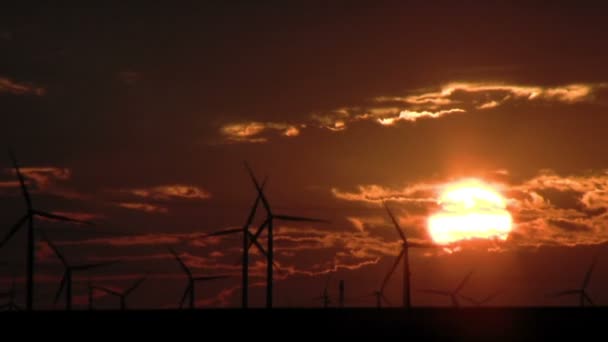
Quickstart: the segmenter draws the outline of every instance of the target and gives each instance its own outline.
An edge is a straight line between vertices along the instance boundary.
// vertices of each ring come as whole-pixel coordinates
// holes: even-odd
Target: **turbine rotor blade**
[[[104,287],[98,286],[96,286],[92,288],[106,293],[110,295],[117,296],[117,297],[121,295],[120,293],[114,290]]]
[[[250,177],[256,188],[259,196],[262,201],[263,205],[269,216],[272,216],[272,212],[269,204],[265,196],[262,188],[258,182],[252,169],[247,162],[244,162],[246,168]]]
[[[88,221],[80,220],[61,215],[54,214],[41,211],[37,210],[34,210],[31,212],[35,215],[49,219],[59,221],[75,223],[90,225],[94,225],[92,222]]]
[[[501,291],[497,291],[484,298],[480,303],[480,304],[484,304],[489,302],[498,296],[503,292]]]
[[[330,223],[330,221],[322,219],[312,218],[294,216],[286,215],[274,215],[273,218],[276,219],[284,221],[308,222],[326,223]]]
[[[31,197],[28,190],[23,176],[20,170],[15,153],[10,148],[9,151],[9,156],[10,158],[16,173],[24,199],[25,200],[28,211],[32,211],[32,206]]]
[[[388,272],[383,281],[381,287],[381,291],[383,291],[391,277],[395,271],[399,263],[403,257],[405,253],[405,249],[403,247]]]
[[[50,240],[44,231],[40,231],[41,236],[42,238],[49,246],[60,260],[65,267],[69,267],[69,265],[66,259],[60,251],[58,247]]]
[[[233,234],[240,233],[243,231],[242,228],[238,228],[236,229],[230,229],[218,231],[206,234],[202,237],[217,236],[231,235]]]
[[[142,276],[129,288],[125,291],[124,292],[124,296],[128,295],[139,287],[145,281],[147,277],[146,276]]]
[[[395,228],[400,236],[404,243],[407,243],[407,238],[401,228],[398,222],[389,208],[386,203],[386,202],[383,201],[383,205],[385,208],[393,223]]]
[[[54,304],[56,304],[60,298],[61,296],[61,294],[66,284],[67,278],[67,270],[64,274],[60,283],[60,285],[54,299]]]
[[[472,275],[473,273],[473,271],[470,271],[456,288],[454,291],[455,294],[459,293],[467,282]]]
[[[216,276],[206,276],[196,277],[192,279],[195,281],[208,281],[213,280],[230,278],[230,276],[224,275],[220,275]]]
[[[256,246],[256,247],[264,257],[268,260],[268,255],[267,253],[261,244],[257,240],[252,238],[250,244],[252,244]],[[279,273],[283,274],[283,272],[275,261],[273,259],[273,266]]]
[[[191,283],[190,282],[184,293],[180,302],[180,309],[183,308],[184,302],[185,302],[193,284]]]
[[[257,209],[258,206],[261,199],[260,193],[258,191],[258,194],[250,211],[246,222],[244,226],[243,225],[243,230],[248,228],[251,224],[255,216]],[[262,185],[261,186],[261,190],[263,191],[267,181],[267,176],[263,181]]]
[[[2,248],[16,233],[22,226],[29,217],[31,220],[31,216],[29,214],[24,216],[14,225],[13,225],[7,234],[4,238],[0,243],[0,248]]]
[[[182,260],[179,256],[172,248],[168,248],[169,251],[174,257],[178,262],[183,271],[187,274],[189,278],[192,278],[192,274],[190,270],[187,266]]]
[[[591,264],[585,275],[584,281],[583,282],[582,289],[586,289],[588,285],[595,266],[598,258],[596,254],[593,259]]]

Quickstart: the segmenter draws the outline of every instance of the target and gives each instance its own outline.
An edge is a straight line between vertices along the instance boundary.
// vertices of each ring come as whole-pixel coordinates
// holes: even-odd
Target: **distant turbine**
[[[597,258],[597,254],[593,259],[591,264],[588,269],[584,277],[582,285],[580,289],[574,289],[562,291],[551,295],[551,297],[559,297],[567,295],[579,295],[579,302],[581,307],[585,307],[585,303],[588,302],[591,306],[595,305],[586,290],[590,281],[592,273],[597,262],[598,256]]]
[[[23,310],[16,304],[16,291],[15,278],[13,278],[11,286],[11,288],[7,291],[3,293],[0,293],[0,299],[4,299],[5,297],[9,301],[5,303],[0,305],[0,310],[15,311],[19,311]]]
[[[344,280],[340,280],[339,285],[339,306],[340,308],[344,308],[345,302],[345,295]]]
[[[212,280],[229,278],[229,276],[222,275],[218,276],[206,276],[194,277],[191,271],[188,267],[179,256],[173,249],[169,248],[170,253],[173,255],[188,278],[188,284],[181,299],[180,304],[180,308],[183,308],[184,302],[189,298],[189,308],[194,310],[195,306],[195,286],[197,282],[209,281]]]
[[[377,308],[381,308],[383,307],[383,303],[387,305],[388,306],[392,306],[392,304],[384,294],[381,290],[377,290],[370,293],[355,297],[350,298],[349,301],[359,301],[362,299],[371,298],[369,297],[374,297],[376,305]]]
[[[35,250],[34,221],[35,216],[53,220],[76,223],[92,224],[90,222],[73,219],[68,217],[49,213],[34,209],[29,192],[25,183],[24,177],[21,173],[17,160],[13,152],[9,150],[9,155],[16,173],[25,202],[26,206],[26,214],[14,225],[11,228],[5,237],[0,242],[0,248],[2,248],[21,227],[27,222],[27,247],[26,251],[27,255],[27,265],[26,272],[27,276],[26,283],[26,311],[33,311],[34,285],[34,272]]]
[[[132,286],[122,291],[120,291],[100,286],[94,286],[93,288],[106,293],[110,295],[118,297],[120,301],[120,310],[125,311],[127,306],[126,305],[126,301],[127,297],[141,285],[146,278],[145,276],[142,276],[133,283]]]
[[[411,288],[410,277],[411,275],[409,261],[409,248],[418,247],[433,247],[430,245],[409,242],[406,235],[393,214],[385,202],[382,202],[397,232],[402,240],[402,245],[401,250],[390,270],[385,277],[381,287],[381,292],[383,292],[388,282],[395,271],[400,261],[403,259],[403,308],[411,308]]]
[[[501,294],[501,291],[497,291],[493,293],[480,300],[467,296],[463,295],[460,295],[461,298],[477,307],[483,306],[483,305],[488,303]]]
[[[118,261],[114,261],[98,263],[93,263],[77,265],[70,265],[67,260],[60,251],[44,233],[41,233],[42,237],[48,244],[54,252],[54,253],[61,262],[65,270],[59,287],[54,299],[54,303],[57,303],[65,287],[66,292],[65,296],[66,302],[66,310],[72,310],[72,278],[73,272],[89,270],[117,263]]]
[[[318,297],[313,298],[313,300],[322,300],[323,302],[323,306],[324,308],[328,308],[331,303],[330,297],[328,291],[329,283],[333,274],[331,273],[330,273],[326,280],[324,290],[323,288],[323,293]]]
[[[462,289],[468,280],[471,276],[473,272],[471,270],[464,278],[458,286],[452,291],[445,291],[429,289],[421,290],[421,292],[438,295],[450,297],[453,306],[455,307],[459,307],[459,303],[458,299],[459,293]]]
[[[274,255],[274,247],[273,249],[274,239],[273,234],[274,220],[301,222],[329,223],[329,221],[320,219],[302,217],[274,214],[263,190],[249,165],[245,162],[245,166],[258,192],[258,194],[266,211],[267,216],[265,221],[258,228],[252,239],[252,242],[249,243],[249,247],[255,242],[265,228],[267,229],[267,276],[266,299],[266,308],[272,308],[273,304],[273,277]]]
[[[388,299],[384,294],[382,289],[377,291],[375,291],[370,295],[373,296],[374,296],[376,300],[376,306],[377,308],[381,308],[383,307],[383,303],[387,304],[388,306],[392,306],[391,302]]]

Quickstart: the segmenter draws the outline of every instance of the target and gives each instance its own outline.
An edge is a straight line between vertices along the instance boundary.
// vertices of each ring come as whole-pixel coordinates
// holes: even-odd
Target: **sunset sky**
[[[144,273],[150,276],[128,301],[131,308],[176,307],[187,281],[166,247],[177,250],[198,275],[232,275],[197,287],[197,302],[200,307],[238,307],[240,303],[240,236],[204,237],[205,233],[242,226],[257,194],[242,163],[248,161],[260,179],[267,176],[266,194],[276,212],[329,219],[329,224],[280,223],[275,226],[275,258],[283,272],[276,274],[275,306],[319,306],[325,280],[331,273],[330,292],[336,299],[339,279],[345,280],[347,305],[375,306],[374,297],[360,298],[377,290],[400,248],[400,240],[380,202],[386,199],[411,241],[432,242],[427,223],[432,215],[450,210],[438,202],[447,185],[464,180],[480,181],[499,193],[513,222],[507,239],[480,239],[456,242],[436,248],[411,250],[413,306],[448,306],[450,300],[417,292],[422,288],[453,289],[469,270],[475,272],[462,292],[477,299],[501,289],[494,306],[577,305],[577,297],[547,298],[548,293],[579,287],[594,255],[600,255],[588,290],[595,303],[608,304],[608,226],[608,51],[606,9],[589,5],[532,4],[489,7],[482,3],[445,6],[400,2],[280,2],[211,1],[193,6],[178,7],[113,5],[3,9],[0,17],[0,103],[3,131],[0,140],[0,237],[26,212],[6,150],[15,149],[37,208],[94,221],[95,227],[36,221],[74,264],[119,259],[122,263],[75,276],[75,291],[79,308],[84,308],[86,281],[122,289]],[[46,242],[38,241],[36,307],[50,309],[63,269]],[[0,292],[9,287],[13,274],[17,274],[20,303],[24,296],[25,234],[23,229],[0,252]],[[251,260],[251,306],[264,305],[264,260],[257,254]],[[395,305],[401,302],[401,271],[399,267],[385,294]],[[97,293],[96,307],[117,308],[118,300]],[[259,209],[256,223],[264,219]]]

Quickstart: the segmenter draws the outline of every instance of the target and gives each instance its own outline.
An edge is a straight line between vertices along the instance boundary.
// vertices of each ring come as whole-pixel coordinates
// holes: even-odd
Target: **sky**
[[[588,290],[595,303],[608,303],[604,285],[608,282],[608,162],[606,128],[608,124],[608,79],[605,8],[595,4],[523,2],[510,4],[338,1],[334,2],[212,1],[181,6],[108,2],[102,5],[78,4],[5,9],[0,16],[0,100],[3,133],[0,144],[16,152],[37,208],[94,221],[94,227],[40,221],[36,223],[74,264],[120,259],[118,264],[75,276],[76,305],[84,308],[87,281],[121,290],[145,273],[149,276],[128,302],[132,308],[168,308],[177,306],[187,280],[167,248],[175,248],[196,274],[231,276],[197,286],[198,307],[238,307],[240,302],[239,236],[205,237],[206,233],[242,226],[257,194],[242,163],[247,161],[260,179],[267,177],[266,194],[276,212],[327,219],[330,223],[276,223],[275,254],[281,273],[277,273],[274,298],[277,306],[320,306],[319,297],[327,280],[335,300],[339,280],[345,280],[347,305],[375,306],[372,296],[400,250],[400,240],[380,202],[385,199],[411,241],[430,243],[427,218],[441,210],[440,195],[445,185],[464,179],[480,179],[501,192],[514,225],[506,240],[459,241],[447,246],[411,250],[413,306],[447,306],[450,300],[421,293],[420,288],[453,289],[469,270],[474,272],[462,293],[478,299],[500,289],[495,306],[577,305],[576,297],[548,298],[547,294],[579,286],[594,256],[599,258]],[[63,269],[47,243],[37,240],[36,307],[62,308],[52,303]],[[25,210],[7,152],[0,160],[0,234],[4,235]],[[14,274],[22,286],[25,267],[25,234],[22,230],[0,250],[0,286],[7,289]],[[254,253],[251,263],[251,306],[264,305],[264,259]],[[401,267],[385,290],[390,302],[400,303]],[[96,292],[96,307],[117,307],[116,299]],[[260,208],[255,225],[265,217]]]

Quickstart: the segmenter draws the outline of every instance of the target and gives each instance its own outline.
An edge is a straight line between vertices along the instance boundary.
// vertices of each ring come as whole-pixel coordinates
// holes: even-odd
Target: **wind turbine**
[[[445,291],[429,289],[421,290],[421,292],[438,295],[450,297],[452,303],[454,307],[459,307],[459,303],[458,299],[459,293],[462,289],[468,280],[471,276],[473,272],[471,270],[464,278],[453,291]]]
[[[184,303],[188,297],[189,301],[189,308],[194,310],[195,306],[195,286],[197,282],[210,281],[210,280],[223,279],[230,277],[222,275],[218,276],[204,276],[194,277],[191,271],[188,267],[179,256],[173,249],[169,248],[170,253],[173,255],[180,265],[182,269],[186,274],[188,278],[188,284],[181,299],[180,304],[180,308],[183,308]]]
[[[243,233],[242,271],[242,308],[248,308],[248,292],[249,258],[249,250],[252,244],[259,250],[264,257],[268,258],[267,253],[254,235],[250,231],[249,229],[255,216],[261,197],[260,197],[259,192],[250,211],[246,221],[242,228],[230,229],[211,233],[206,236],[217,236]],[[266,179],[265,178],[261,186],[263,190],[266,183]],[[278,267],[275,263],[274,267],[278,269]]]
[[[323,293],[318,297],[313,298],[313,300],[322,300],[323,302],[323,306],[324,308],[328,308],[331,302],[328,290],[329,283],[333,274],[331,273],[330,273],[326,280],[324,290],[323,288]]]
[[[41,237],[46,241],[63,265],[65,270],[59,287],[55,297],[54,304],[56,304],[61,296],[65,287],[66,310],[72,310],[72,276],[74,272],[84,271],[110,265],[118,262],[119,261],[114,261],[98,263],[93,263],[77,265],[71,265],[57,247],[43,232]]]
[[[33,311],[34,285],[35,242],[34,229],[34,221],[35,217],[40,217],[52,220],[59,221],[77,223],[92,224],[89,222],[70,218],[66,216],[58,215],[53,214],[35,209],[33,206],[31,198],[23,176],[21,172],[16,158],[13,152],[9,149],[9,155],[16,173],[25,202],[26,206],[26,214],[13,225],[6,236],[0,242],[0,249],[4,246],[27,221],[27,247],[26,251],[27,255],[26,270],[27,277],[26,282],[26,311]]]
[[[391,277],[395,271],[400,261],[403,260],[403,307],[408,309],[411,308],[411,290],[410,275],[411,277],[409,262],[409,248],[416,247],[432,247],[424,244],[409,242],[406,235],[393,214],[385,202],[382,202],[397,232],[402,240],[402,247],[391,268],[384,279],[381,288],[382,293]]]
[[[143,276],[138,279],[128,288],[122,291],[112,289],[105,287],[98,286],[94,286],[94,289],[96,289],[111,295],[118,297],[120,300],[120,310],[125,312],[126,308],[126,301],[127,297],[141,285],[146,278],[147,277]]]
[[[566,295],[579,295],[579,302],[581,307],[585,307],[585,302],[588,302],[592,307],[594,304],[587,292],[587,288],[591,278],[592,273],[597,262],[597,255],[593,258],[592,262],[585,275],[581,288],[562,291],[554,294],[550,297],[560,297]]]
[[[462,295],[460,295],[461,298],[477,307],[483,306],[485,304],[489,302],[501,294],[501,291],[497,291],[485,297],[480,300],[468,296]]]
[[[383,290],[379,290],[375,291],[371,294],[366,297],[374,296],[376,301],[376,306],[377,308],[381,308],[383,307],[383,303],[387,305],[388,306],[392,306],[391,302],[388,299],[385,295],[384,296]]]
[[[250,247],[258,238],[264,229],[267,228],[267,276],[266,299],[266,308],[272,308],[273,304],[273,278],[274,256],[274,250],[273,246],[274,242],[273,234],[274,220],[298,222],[306,222],[329,223],[329,221],[320,219],[301,217],[277,214],[273,213],[270,205],[265,195],[262,187],[257,180],[252,170],[246,162],[245,166],[249,174],[251,179],[254,184],[267,214],[266,219],[259,227],[248,246]]]
[[[3,303],[5,304],[0,305],[0,310],[17,311],[21,311],[21,309],[16,303],[16,290],[15,279],[13,278],[11,286],[11,288],[7,291],[3,293],[0,293],[0,298],[7,298],[9,302]]]
[[[384,294],[382,290],[377,290],[370,293],[355,297],[350,298],[349,301],[360,301],[361,299],[373,297],[375,298],[376,307],[378,308],[382,308],[384,303],[388,306],[392,306],[392,304]]]

